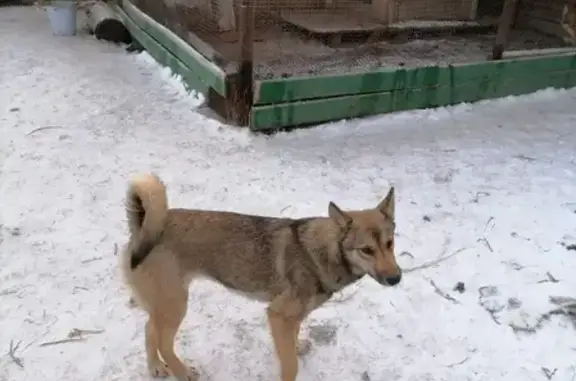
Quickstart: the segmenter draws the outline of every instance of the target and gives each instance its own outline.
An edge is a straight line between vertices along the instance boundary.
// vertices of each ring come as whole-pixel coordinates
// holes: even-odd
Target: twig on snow
[[[86,334],[99,334],[105,332],[102,330],[85,330],[74,328],[68,334],[66,339],[59,340],[47,342],[40,344],[41,347],[62,344],[66,343],[83,341],[87,340],[83,336]]]
[[[80,338],[71,338],[60,340],[53,341],[41,343],[40,346],[41,347],[56,345],[73,342],[85,341],[85,338]]]
[[[462,360],[458,362],[451,364],[450,364],[445,367],[452,368],[456,366],[461,365],[465,363],[470,360],[470,359],[469,355]]]
[[[84,335],[85,334],[100,334],[104,332],[103,330],[86,330],[74,328],[68,335],[68,338],[80,337]]]
[[[541,280],[536,283],[542,284],[540,283],[549,283],[547,282],[554,283],[558,283],[559,281],[558,279],[553,276],[550,272],[546,272],[547,279]]]
[[[45,126],[33,130],[29,132],[26,136],[29,136],[41,131],[45,130],[54,129],[61,129],[64,127],[58,126]]]
[[[484,243],[490,252],[493,252],[493,250],[488,240],[486,240],[488,239],[484,237],[477,239],[477,242],[484,242]]]
[[[485,234],[488,229],[488,227],[492,221],[492,227],[491,225],[492,229],[495,225],[495,218],[491,216],[486,223],[484,228],[484,232]]]
[[[522,154],[518,155],[514,155],[513,158],[517,158],[517,159],[525,161],[532,162],[537,160],[536,158],[532,157]]]
[[[7,295],[16,294],[17,292],[17,290],[10,289],[6,290],[0,291],[0,296],[4,296]]]
[[[460,304],[458,300],[448,294],[440,289],[435,283],[433,280],[429,279],[427,279],[433,288],[434,288],[435,292],[436,293],[443,298],[455,304]]]
[[[85,264],[96,261],[104,259],[101,257],[95,257],[93,258],[92,258],[84,260],[81,261],[82,264]]]
[[[24,367],[22,361],[19,357],[16,356],[16,352],[19,348],[21,341],[15,344],[13,340],[12,339],[10,342],[9,350],[8,354],[11,360],[18,366],[23,369]]]
[[[512,231],[511,236],[515,238],[519,238],[523,239],[528,242],[533,242],[541,251],[546,252],[550,252],[550,249],[546,249],[535,240],[529,237],[526,237],[519,234],[515,232],[513,232]]]
[[[475,197],[470,201],[473,203],[479,203],[479,201],[481,197],[485,197],[490,196],[490,193],[481,191],[477,191]]]
[[[407,256],[413,259],[414,259],[414,255],[407,251],[404,251],[400,253],[399,256]]]
[[[444,256],[432,261],[424,263],[424,264],[403,270],[404,273],[408,273],[428,268],[435,266],[447,260],[465,250],[469,248],[461,248],[448,255]]]
[[[483,235],[478,240],[477,238],[477,242],[483,242],[490,252],[494,252],[492,247],[490,243],[486,237],[486,234],[490,227],[491,230],[495,225],[495,221],[494,217],[491,216],[485,224],[484,229]]]
[[[545,376],[548,380],[551,380],[556,373],[557,372],[557,368],[552,369],[554,370],[550,370],[550,369],[545,367],[541,367],[541,369]]]

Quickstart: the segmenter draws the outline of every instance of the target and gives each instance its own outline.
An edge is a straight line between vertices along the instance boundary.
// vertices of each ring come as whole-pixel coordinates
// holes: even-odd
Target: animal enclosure
[[[220,91],[207,91],[211,106],[228,119],[254,127],[254,106],[274,104],[261,97],[270,81],[301,81],[306,78],[364,75],[384,70],[390,72],[453,66],[536,55],[573,54],[568,35],[561,25],[564,0],[123,0],[122,9],[137,25],[178,58],[182,49],[169,49],[176,39],[197,55],[222,84]],[[275,96],[283,100],[300,101],[314,99],[326,91],[316,88],[314,93],[296,98],[288,94]],[[363,94],[365,89],[359,88],[333,95]],[[290,121],[283,121],[279,127],[269,120],[266,128],[283,127]],[[151,22],[141,23],[147,18],[162,27],[151,26]],[[245,103],[242,110],[232,110],[240,103]],[[286,87],[275,86],[286,93]],[[146,16],[134,16],[140,12]],[[166,30],[161,33],[152,29]]]

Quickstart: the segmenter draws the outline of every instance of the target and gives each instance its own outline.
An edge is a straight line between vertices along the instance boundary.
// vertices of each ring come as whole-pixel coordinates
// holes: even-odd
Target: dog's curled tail
[[[131,238],[130,255],[130,267],[133,271],[143,262],[160,238],[163,232],[168,212],[168,206],[165,186],[157,176],[153,174],[141,174],[133,177],[130,181],[126,198],[126,211]]]

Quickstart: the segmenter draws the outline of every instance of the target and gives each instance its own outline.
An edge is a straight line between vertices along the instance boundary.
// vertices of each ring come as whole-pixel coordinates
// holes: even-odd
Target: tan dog
[[[187,311],[189,282],[196,277],[206,277],[248,297],[269,303],[267,313],[272,337],[280,364],[282,381],[294,381],[298,371],[298,334],[302,322],[308,314],[328,300],[333,294],[368,274],[383,285],[397,285],[401,279],[401,271],[396,262],[394,252],[394,188],[375,209],[344,212],[331,202],[328,208],[329,217],[319,217],[299,219],[276,218],[216,211],[168,209],[165,187],[155,175],[140,175],[131,181],[127,195],[127,216],[131,235],[122,257],[123,272],[137,304],[149,313],[145,329],[146,352],[149,370],[153,376],[167,376],[170,372],[180,381],[196,380],[196,372],[188,369],[174,352],[174,339]]]

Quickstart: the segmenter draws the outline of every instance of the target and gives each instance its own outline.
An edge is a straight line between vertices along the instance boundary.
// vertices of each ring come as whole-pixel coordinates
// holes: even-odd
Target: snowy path
[[[120,281],[113,247],[124,242],[126,230],[122,203],[128,175],[150,169],[160,174],[168,185],[171,206],[225,209],[274,215],[299,216],[325,213],[330,199],[347,208],[372,206],[388,189],[390,181],[398,187],[398,252],[410,252],[399,259],[402,266],[411,267],[463,248],[467,249],[440,265],[409,274],[399,289],[384,289],[367,279],[312,315],[304,327],[316,344],[312,352],[303,360],[299,380],[364,381],[424,381],[428,380],[547,381],[542,366],[554,372],[552,381],[576,380],[575,331],[567,317],[554,316],[532,334],[516,332],[509,325],[529,327],[553,307],[548,296],[576,296],[576,252],[565,247],[576,243],[576,91],[544,91],[531,96],[437,110],[413,112],[331,125],[267,138],[228,128],[193,111],[190,101],[147,60],[87,37],[53,38],[42,14],[30,9],[0,8],[0,301],[0,381],[70,381],[147,380],[143,343],[143,313],[126,308],[127,295]],[[200,368],[203,380],[279,380],[262,305],[239,298],[210,283],[198,281],[192,290],[190,310],[179,337],[179,353]],[[83,341],[43,347],[39,344],[65,338],[72,329],[103,330]],[[21,343],[15,355],[22,360],[22,369],[7,353],[11,342]],[[431,283],[458,301],[449,301],[438,294]],[[465,282],[463,294],[452,290],[457,282]]]

